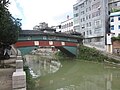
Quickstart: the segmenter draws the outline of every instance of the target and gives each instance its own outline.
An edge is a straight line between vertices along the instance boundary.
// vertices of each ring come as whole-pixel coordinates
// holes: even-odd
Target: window
[[[89,13],[89,18],[90,20],[91,16]]]
[[[114,22],[114,18],[112,17],[110,18],[111,22]]]
[[[120,25],[119,24],[118,29],[120,29]]]
[[[91,11],[91,7],[89,7],[89,11]]]
[[[65,28],[67,28],[67,25],[65,23]]]
[[[73,10],[78,10],[78,6],[77,6],[73,8],[75,9]]]
[[[71,26],[73,26],[73,22],[71,22]]]
[[[67,22],[67,27],[68,29],[69,25]]]
[[[83,11],[81,11],[81,15],[82,15],[86,12]]]
[[[69,23],[69,27],[71,27],[71,23]]]
[[[87,22],[86,26],[88,27],[89,26]]]
[[[86,12],[88,12],[88,8],[86,8]]]
[[[87,36],[89,34],[87,30]]]
[[[81,21],[82,23],[82,18]]]
[[[86,20],[88,20],[88,16],[86,16]]]
[[[91,26],[91,22],[89,22],[89,26]]]
[[[85,21],[85,18],[83,18],[83,21]]]
[[[120,37],[120,34],[117,35]]]
[[[111,28],[111,30],[114,30],[114,25],[112,25]]]
[[[48,38],[45,36],[43,36],[43,40],[46,40]]]
[[[120,15],[118,18],[118,21],[120,21]]]
[[[75,16],[73,17],[78,17],[78,13],[77,13],[73,15]]]
[[[113,6],[117,6],[117,3],[114,3]]]
[[[84,37],[85,36],[85,32],[83,32]]]
[[[91,36],[92,32],[92,31],[90,30],[89,32]]]

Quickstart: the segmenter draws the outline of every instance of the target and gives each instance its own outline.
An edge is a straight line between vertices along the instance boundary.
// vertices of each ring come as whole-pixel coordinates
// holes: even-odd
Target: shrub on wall
[[[99,52],[101,51],[94,49],[96,48],[91,48],[81,45],[80,47],[80,51],[79,49],[80,53],[78,57],[79,60],[85,60],[92,61],[103,62],[104,60],[112,62],[118,63],[120,62],[114,59],[110,58],[109,58],[106,56],[101,53],[103,52]]]
[[[112,39],[111,37],[112,41],[120,40],[120,36],[116,37],[112,37]]]

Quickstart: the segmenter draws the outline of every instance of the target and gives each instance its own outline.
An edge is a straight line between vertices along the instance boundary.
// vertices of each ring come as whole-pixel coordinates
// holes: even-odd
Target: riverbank
[[[13,57],[9,59],[4,61],[5,65],[6,66],[8,66],[4,68],[0,68],[0,90],[12,90],[12,75],[15,70],[15,62],[16,58],[14,57]]]
[[[119,61],[120,57],[118,56],[114,57],[116,56],[105,52],[100,51],[94,48],[91,48],[84,46],[81,45],[79,49],[79,54],[77,58],[77,59],[81,60],[85,60],[99,62],[110,61],[108,62],[120,63],[120,59]],[[116,57],[117,57],[117,58],[116,59]]]
[[[105,90],[109,85],[107,87],[107,83],[111,83],[112,89],[115,90],[120,90],[119,84],[120,78],[119,79],[120,72],[119,74],[120,69],[117,67],[110,65],[111,64],[107,65],[104,62],[104,60],[115,60],[110,58],[109,58],[101,53],[102,52],[98,51],[94,48],[90,48],[82,46],[81,47],[80,52],[78,57],[76,58],[70,58],[64,55],[60,52],[61,53],[57,53],[56,57],[58,56],[61,58],[56,58],[56,60],[47,58],[45,58],[44,60],[43,55],[28,55],[28,57],[26,59],[27,63],[28,61],[28,66],[32,69],[35,74],[39,76],[40,77],[34,78],[32,78],[31,75],[29,76],[30,73],[28,67],[27,67],[29,79],[28,79],[29,81],[27,82],[29,90],[59,90],[66,89],[73,90],[71,89],[80,90],[88,90],[89,87],[89,90]],[[112,81],[109,81],[110,76],[112,76]],[[59,63],[60,61],[60,67],[55,64],[58,63]],[[55,73],[54,70],[57,70]]]

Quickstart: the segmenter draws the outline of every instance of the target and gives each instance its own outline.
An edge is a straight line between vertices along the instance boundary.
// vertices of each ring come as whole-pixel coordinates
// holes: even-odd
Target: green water
[[[33,77],[35,81],[35,89],[33,90],[120,90],[120,69],[109,65],[107,65],[103,63],[98,63],[76,60],[72,60],[68,59],[64,60],[59,60],[43,58],[39,56],[33,55],[28,55],[26,59],[27,63],[31,69],[29,69],[33,71],[31,72],[34,73]]]

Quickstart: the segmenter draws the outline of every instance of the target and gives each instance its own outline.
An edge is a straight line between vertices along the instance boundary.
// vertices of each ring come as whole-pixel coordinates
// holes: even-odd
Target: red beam
[[[65,42],[65,46],[77,46],[77,43]]]
[[[49,43],[49,41],[39,41],[39,46],[50,46]]]
[[[62,42],[56,41],[54,41],[54,46],[62,46],[61,43]]]
[[[77,46],[77,43],[66,42],[54,41],[37,41],[38,42],[37,46]],[[36,41],[21,41],[23,42],[18,42],[14,45],[17,47],[24,47],[31,46],[35,46],[35,43]],[[65,44],[62,44],[63,43]]]
[[[18,47],[23,47],[30,46],[34,46],[34,41],[25,41],[23,42],[19,42],[15,43],[15,46]]]

